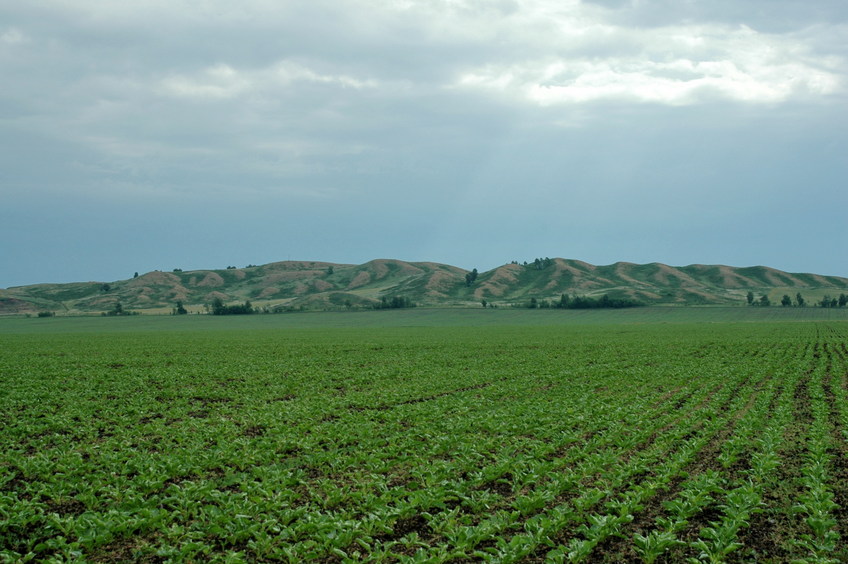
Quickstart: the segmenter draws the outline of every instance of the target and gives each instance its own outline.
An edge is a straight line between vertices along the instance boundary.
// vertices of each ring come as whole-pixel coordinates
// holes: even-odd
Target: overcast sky
[[[291,259],[359,263],[376,258],[437,261],[484,271],[508,262],[550,256],[607,264],[617,261],[771,266],[790,271],[848,276],[848,4],[843,0],[345,0],[142,1],[46,0],[0,4],[0,287],[43,282],[114,281],[152,270],[219,268]]]

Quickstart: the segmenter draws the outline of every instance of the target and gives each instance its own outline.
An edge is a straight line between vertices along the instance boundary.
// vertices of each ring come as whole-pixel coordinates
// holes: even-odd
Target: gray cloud
[[[817,236],[845,242],[840,223],[828,223],[833,210],[848,203],[839,181],[845,177],[846,10],[837,2],[593,2],[533,0],[497,1],[323,1],[278,3],[255,0],[244,3],[140,3],[50,2],[0,7],[0,141],[0,191],[16,212],[0,232],[6,240],[27,231],[28,248],[0,251],[0,259],[23,264],[19,278],[0,279],[0,285],[64,278],[123,276],[128,269],[168,267],[157,262],[196,257],[198,267],[224,262],[276,260],[287,256],[354,262],[380,256],[448,261],[463,266],[490,267],[526,255],[564,255],[596,262],[607,260],[767,263],[788,269],[827,270],[833,257],[780,252],[780,248],[815,248]],[[65,262],[48,260],[53,240],[84,257],[75,271]],[[753,244],[759,233],[769,233],[775,244]],[[144,236],[122,234],[125,225]]]

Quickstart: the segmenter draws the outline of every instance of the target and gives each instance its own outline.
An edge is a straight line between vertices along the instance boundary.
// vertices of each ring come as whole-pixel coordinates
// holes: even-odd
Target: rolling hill
[[[640,264],[620,262],[602,267],[575,260],[545,258],[522,264],[510,263],[479,274],[471,285],[467,284],[467,270],[444,264],[381,259],[357,265],[302,261],[286,261],[242,268],[166,272],[155,271],[120,281],[29,285],[0,290],[0,314],[31,314],[48,310],[60,314],[110,311],[119,301],[124,309],[156,313],[169,312],[179,300],[191,312],[203,311],[216,298],[225,303],[251,301],[254,306],[271,310],[304,309],[346,309],[371,307],[384,298],[403,296],[422,306],[478,306],[484,300],[492,304],[507,305],[523,303],[532,298],[556,300],[563,294],[596,297],[606,294],[613,298],[627,298],[648,304],[689,305],[744,305],[748,291],[767,296],[777,305],[784,294],[793,297],[800,292],[810,304],[826,294],[833,296],[848,291],[848,278],[785,272],[762,266],[740,268],[720,265],[694,265],[674,267],[658,263]]]

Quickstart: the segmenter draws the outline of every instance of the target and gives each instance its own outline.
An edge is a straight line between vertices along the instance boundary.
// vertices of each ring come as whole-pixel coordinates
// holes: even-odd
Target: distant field
[[[162,562],[167,561],[350,561],[407,562],[478,561],[517,562],[844,561],[848,560],[848,319],[845,310],[758,308],[644,308],[622,311],[432,310],[235,317],[169,317],[0,319],[0,561]]]
[[[398,327],[411,326],[434,327],[467,327],[513,325],[520,326],[581,325],[647,323],[746,322],[778,321],[848,321],[848,308],[723,307],[719,306],[693,307],[669,307],[658,306],[615,310],[531,310],[520,308],[485,309],[481,308],[417,308],[402,310],[343,312],[310,312],[264,315],[230,316],[190,315],[185,316],[149,315],[123,317],[77,316],[46,318],[0,317],[0,333],[58,332],[169,331],[224,331],[250,329],[373,327]]]

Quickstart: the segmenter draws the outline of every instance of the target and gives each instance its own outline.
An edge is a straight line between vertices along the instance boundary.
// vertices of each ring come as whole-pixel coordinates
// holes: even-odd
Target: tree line
[[[417,306],[410,298],[403,296],[395,296],[390,298],[383,296],[378,304],[373,305],[374,309],[394,309],[413,308]]]
[[[607,293],[598,298],[592,298],[574,295],[570,297],[563,293],[559,300],[551,301],[532,298],[523,306],[530,309],[588,309],[623,308],[638,307],[644,305],[640,302],[626,298],[611,298]]]
[[[220,298],[215,298],[212,302],[210,308],[210,313],[213,315],[240,315],[253,314],[255,310],[249,300],[241,304],[226,305]]]
[[[848,303],[848,295],[842,293],[837,297],[831,297],[827,294],[818,302],[813,305],[824,308],[830,308],[845,307]],[[789,295],[784,294],[780,302],[782,307],[807,307],[807,302],[800,292],[797,292],[794,301]],[[771,306],[771,302],[767,295],[761,295],[759,299],[755,299],[753,292],[749,291],[746,297],[747,305],[757,307],[767,307]]]

